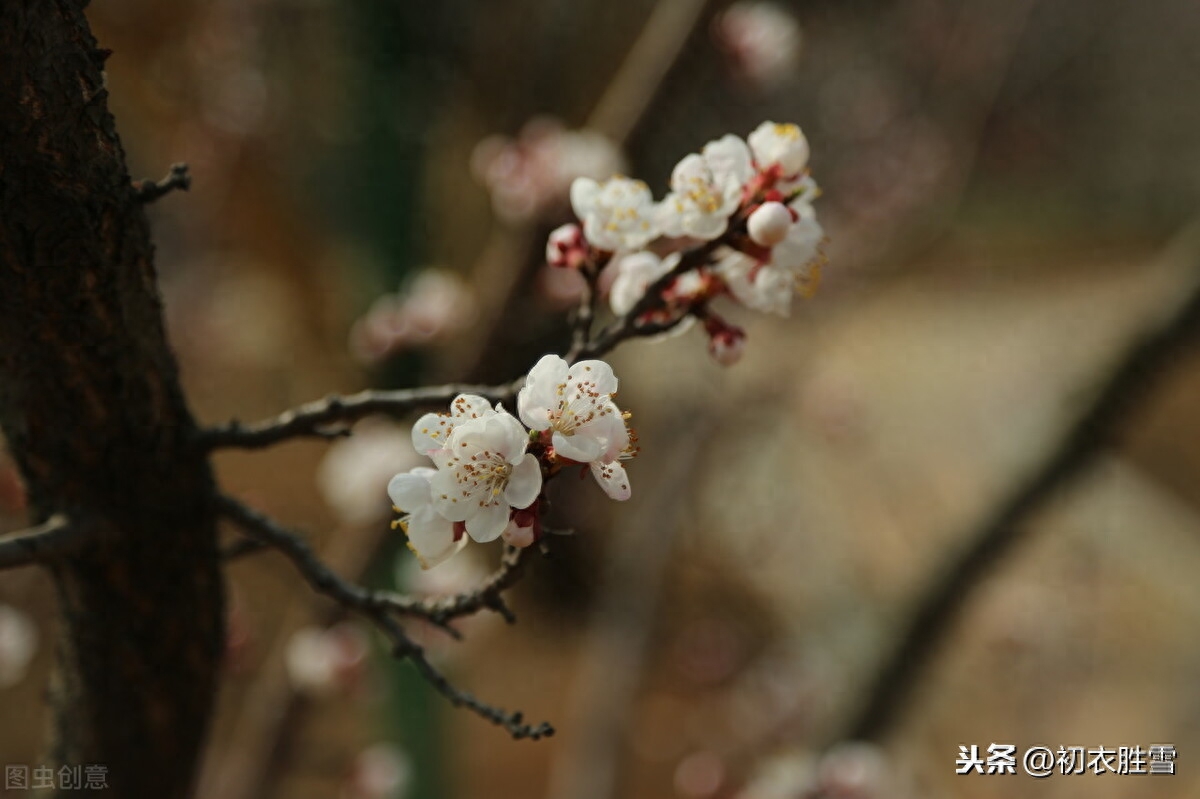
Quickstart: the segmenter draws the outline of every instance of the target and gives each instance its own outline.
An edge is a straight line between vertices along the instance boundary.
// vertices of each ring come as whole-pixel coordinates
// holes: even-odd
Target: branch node
[[[147,179],[135,182],[133,186],[136,198],[141,203],[151,203],[174,190],[188,191],[191,185],[191,178],[188,165],[184,163],[176,163],[171,165],[170,169],[166,177],[158,181]]]

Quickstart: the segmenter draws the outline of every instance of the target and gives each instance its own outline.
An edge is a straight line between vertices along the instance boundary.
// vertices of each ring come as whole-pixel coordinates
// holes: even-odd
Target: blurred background
[[[839,746],[913,610],[978,537],[983,520],[1047,457],[1127,343],[1166,315],[1195,281],[1200,250],[1183,235],[1200,205],[1200,6],[1190,0],[815,0],[735,3],[699,0],[445,0],[439,4],[356,0],[107,0],[88,11],[108,61],[110,100],[135,178],[159,178],[173,161],[189,162],[194,186],[150,207],[170,330],[194,409],[201,420],[256,419],[329,393],[453,380],[502,381],[523,373],[545,351],[564,351],[576,276],[544,267],[545,234],[571,217],[565,191],[574,175],[634,174],[662,195],[677,159],[729,131],[745,137],[762,120],[799,123],[811,141],[829,261],[822,290],[783,319],[731,314],[749,333],[746,357],[728,369],[709,359],[700,330],[663,343],[631,342],[611,358],[644,450],[629,466],[635,497],[616,507],[589,481],[566,487],[555,507],[562,535],[513,594],[517,626],[487,615],[465,621],[463,643],[430,629],[420,636],[458,686],[559,729],[552,740],[518,742],[431,692],[409,667],[383,658],[373,634],[314,598],[283,559],[264,553],[229,568],[229,647],[221,706],[200,783],[203,799],[239,797],[650,799],[1200,796],[1200,580],[1200,361],[1175,361],[1158,390],[1128,418],[1124,437],[1023,525],[1019,542],[967,591],[935,657],[911,677],[909,702],[865,744]],[[493,569],[500,552],[481,545],[424,574],[388,526],[387,478],[415,465],[404,420],[367,420],[349,440],[218,456],[223,484],[311,535],[338,570],[378,585],[434,594],[467,589]],[[41,763],[56,611],[48,579],[24,569],[0,581],[0,763]],[[959,745],[1176,746],[1175,776],[955,776]],[[7,456],[0,456],[0,519],[7,530],[23,526],[23,491]]]

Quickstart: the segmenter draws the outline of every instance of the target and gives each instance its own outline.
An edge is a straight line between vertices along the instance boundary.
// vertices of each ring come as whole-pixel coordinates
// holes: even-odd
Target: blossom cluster
[[[626,417],[612,400],[619,384],[609,365],[596,359],[569,364],[557,355],[546,355],[533,367],[517,397],[517,416],[477,395],[460,394],[452,402],[448,413],[429,413],[417,420],[411,432],[414,449],[431,460],[434,467],[422,466],[392,477],[387,491],[401,517],[396,524],[405,530],[411,548],[424,568],[430,568],[458,552],[469,539],[482,543],[501,538],[517,547],[529,546],[542,536],[541,504],[544,482],[562,469],[575,465],[588,468],[604,491],[616,501],[630,497],[629,479],[621,462],[634,454],[633,438]]]
[[[673,170],[667,195],[656,202],[650,187],[641,181],[618,175],[601,182],[584,176],[572,182],[571,203],[580,224],[567,224],[552,232],[545,252],[550,266],[593,270],[605,265],[616,271],[609,293],[609,306],[619,317],[638,310],[636,322],[679,331],[693,318],[703,319],[711,354],[723,364],[736,361],[744,344],[744,333],[715,314],[708,304],[722,294],[753,310],[788,315],[793,294],[809,295],[815,289],[822,260],[824,235],[812,204],[820,192],[808,169],[809,143],[798,125],[764,122],[745,139],[729,134],[684,157]],[[644,303],[644,295],[653,286],[658,294]],[[690,246],[704,258],[686,258]]]

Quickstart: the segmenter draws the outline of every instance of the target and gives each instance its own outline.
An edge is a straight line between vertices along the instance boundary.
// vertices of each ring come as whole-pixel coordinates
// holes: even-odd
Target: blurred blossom
[[[361,526],[380,522],[390,515],[390,504],[386,490],[389,481],[396,473],[406,471],[423,463],[423,459],[413,450],[409,431],[385,420],[369,419],[357,424],[351,437],[337,441],[329,449],[317,471],[318,490],[326,503],[343,524]]]
[[[818,789],[829,799],[890,799],[908,794],[897,792],[897,777],[891,773],[889,762],[880,748],[872,744],[853,742],[838,745],[825,754],[818,767]]]
[[[815,758],[805,750],[796,750],[774,756],[759,764],[757,773],[740,792],[736,793],[736,799],[802,799],[813,787],[815,768]]]
[[[353,325],[350,336],[351,353],[363,364],[372,364],[404,350],[424,347],[439,343],[454,334],[469,327],[476,315],[476,300],[468,284],[452,272],[432,268],[421,271],[403,292],[384,295],[376,300],[365,314]]]
[[[0,688],[12,686],[24,679],[38,646],[38,630],[32,620],[23,612],[8,605],[0,604]]]
[[[295,632],[289,641],[285,655],[286,670],[293,688],[298,692],[317,697],[350,692],[360,685],[365,672],[369,650],[367,637],[359,626],[349,623],[340,623],[330,628],[306,627]]]
[[[587,130],[572,131],[564,129],[558,121],[548,117],[538,117],[529,121],[514,139],[502,136],[490,136],[479,143],[472,154],[471,165],[475,178],[491,192],[493,208],[498,217],[512,223],[529,221],[566,199],[572,181],[579,177],[602,179],[625,170],[624,158],[616,145],[598,132]]]
[[[400,799],[407,794],[412,781],[413,768],[410,756],[401,748],[391,743],[378,743],[361,752],[355,760],[348,780],[341,794],[341,799]]]
[[[540,270],[537,276],[536,288],[540,296],[549,303],[552,309],[559,310],[574,306],[578,303],[586,284],[584,278],[577,270],[559,268],[547,265]]]
[[[456,557],[446,561],[436,569],[422,570],[414,558],[406,550],[398,559],[396,565],[396,584],[407,592],[427,596],[444,596],[460,593],[476,588],[486,577],[486,569],[473,550],[466,549]]]
[[[779,83],[795,69],[802,44],[801,29],[793,16],[775,4],[767,2],[737,2],[717,17],[714,23],[713,36],[719,48],[725,53],[733,70],[738,77],[760,87],[769,88]]]
[[[676,792],[682,796],[699,798],[713,796],[719,790],[725,778],[726,768],[724,761],[719,755],[711,751],[701,751],[692,754],[682,760],[677,767],[674,774],[674,784]]]

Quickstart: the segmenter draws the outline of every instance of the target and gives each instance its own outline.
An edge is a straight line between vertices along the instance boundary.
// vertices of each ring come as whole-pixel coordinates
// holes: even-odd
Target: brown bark
[[[166,341],[147,221],[130,183],[120,142],[107,107],[102,68],[104,58],[89,30],[79,0],[5,0],[0,5],[0,423],[23,473],[39,520],[59,511],[89,529],[89,545],[52,567],[63,611],[55,701],[57,722],[56,755],[63,763],[106,765],[111,795],[162,798],[187,796],[210,715],[222,638],[222,587],[217,558],[212,477],[178,381],[176,363]]]

